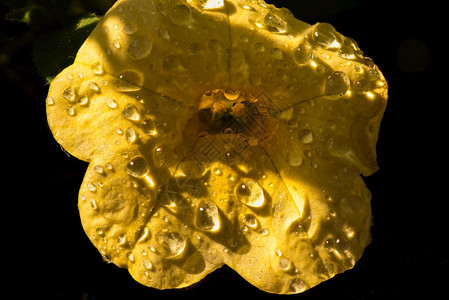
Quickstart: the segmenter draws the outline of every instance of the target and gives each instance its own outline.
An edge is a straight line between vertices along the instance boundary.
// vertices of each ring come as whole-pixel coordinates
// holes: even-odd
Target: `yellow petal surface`
[[[78,52],[75,63],[60,73],[51,84],[47,101],[48,122],[55,138],[69,153],[90,163],[79,193],[79,209],[84,230],[105,260],[127,269],[138,282],[158,289],[181,288],[197,282],[226,263],[254,286],[271,293],[286,294],[300,293],[354,266],[370,241],[371,211],[370,205],[371,195],[360,175],[368,176],[377,170],[375,149],[380,123],[387,102],[387,83],[379,70],[362,52],[353,40],[342,35],[326,22],[310,25],[298,20],[287,10],[253,0],[119,0],[103,18]]]

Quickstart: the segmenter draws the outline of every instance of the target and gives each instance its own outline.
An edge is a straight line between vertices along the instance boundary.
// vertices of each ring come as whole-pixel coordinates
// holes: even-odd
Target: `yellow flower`
[[[370,241],[371,196],[359,174],[369,175],[377,169],[375,146],[380,123],[387,99],[387,84],[380,71],[361,51],[353,40],[342,36],[327,22],[310,25],[295,19],[290,12],[256,0],[125,0],[117,2],[103,18],[79,51],[74,64],[63,71],[52,82],[47,100],[48,122],[57,141],[71,154],[90,163],[79,193],[79,210],[85,232],[106,260],[124,268],[141,284],[159,289],[180,288],[193,284],[224,264],[231,267],[252,284],[267,292],[283,294],[300,293],[337,274],[353,267]]]

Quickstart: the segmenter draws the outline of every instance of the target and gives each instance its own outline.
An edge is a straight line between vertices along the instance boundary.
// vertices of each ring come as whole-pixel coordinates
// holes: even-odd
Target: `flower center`
[[[186,128],[190,128],[189,135],[193,138],[203,135],[226,135],[229,137],[242,139],[251,146],[256,146],[271,139],[274,133],[271,118],[267,109],[267,103],[260,99],[251,95],[236,91],[218,89],[205,92],[202,96],[198,111],[189,122]]]

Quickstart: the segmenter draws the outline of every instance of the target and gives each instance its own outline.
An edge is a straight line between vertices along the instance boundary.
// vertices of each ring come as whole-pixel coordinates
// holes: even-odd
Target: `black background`
[[[448,276],[447,225],[445,204],[448,200],[445,181],[444,139],[448,136],[445,132],[444,105],[448,98],[443,65],[449,56],[444,53],[447,27],[438,12],[445,9],[436,1],[378,1],[274,0],[266,2],[289,8],[297,18],[311,23],[330,22],[340,32],[355,39],[360,47],[380,68],[389,83],[389,103],[382,123],[378,146],[379,171],[365,180],[373,195],[372,206],[374,218],[373,241],[353,270],[348,271],[302,294],[288,297],[306,299],[382,299],[389,297],[421,296],[430,297],[444,291]],[[158,299],[170,296],[185,297],[234,297],[243,296],[275,298],[284,296],[267,294],[250,285],[231,269],[224,267],[212,273],[199,283],[184,290],[161,291],[141,286],[130,277],[127,271],[103,262],[101,256],[85,235],[80,223],[77,207],[77,195],[87,164],[67,155],[54,140],[47,126],[45,112],[45,100],[48,87],[38,75],[30,59],[29,50],[25,47],[17,50],[2,73],[3,121],[11,117],[3,127],[3,171],[5,175],[2,212],[4,239],[1,244],[4,251],[5,275],[19,286],[6,285],[2,293],[12,292],[16,300],[29,293],[43,299]]]

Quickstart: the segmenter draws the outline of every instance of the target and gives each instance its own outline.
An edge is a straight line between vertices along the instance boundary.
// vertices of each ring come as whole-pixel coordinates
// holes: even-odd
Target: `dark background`
[[[389,103],[382,123],[378,146],[379,171],[365,180],[373,195],[372,206],[374,218],[373,241],[353,270],[348,271],[302,294],[288,297],[306,299],[383,299],[387,297],[424,296],[430,300],[434,294],[443,299],[448,277],[447,212],[444,205],[448,200],[445,182],[444,140],[447,136],[445,128],[444,105],[448,99],[444,65],[449,56],[444,53],[447,28],[439,14],[444,8],[436,1],[389,1],[273,0],[267,2],[289,8],[297,18],[312,23],[320,21],[332,23],[340,33],[355,39],[362,50],[377,64],[389,83]],[[56,28],[61,22],[31,33],[28,25],[7,21],[4,16],[11,11],[13,1],[0,1],[1,23],[0,40],[1,92],[3,105],[3,135],[2,147],[4,154],[3,171],[5,175],[2,214],[4,237],[1,243],[3,249],[4,273],[12,283],[4,285],[3,293],[13,292],[12,298],[21,299],[28,293],[42,299],[157,299],[169,296],[186,297],[230,297],[245,296],[274,298],[283,296],[267,294],[252,286],[227,266],[219,269],[194,286],[179,291],[161,291],[141,286],[130,277],[127,271],[105,263],[85,235],[80,223],[77,207],[77,195],[87,164],[67,155],[54,140],[47,126],[45,112],[45,102],[48,86],[33,61],[33,46],[40,33]],[[65,3],[78,2],[82,9],[102,15],[112,1],[90,1],[60,1]],[[32,36],[20,43],[20,38],[27,34]]]

